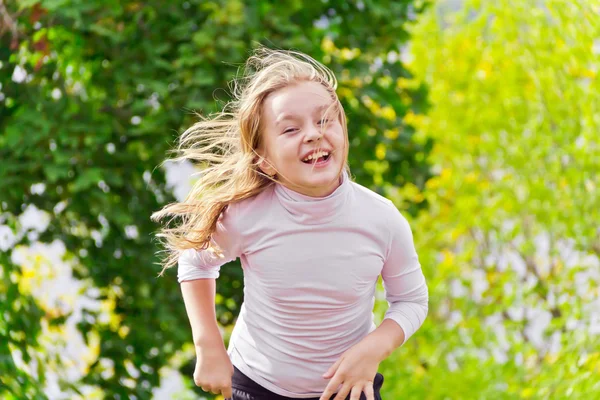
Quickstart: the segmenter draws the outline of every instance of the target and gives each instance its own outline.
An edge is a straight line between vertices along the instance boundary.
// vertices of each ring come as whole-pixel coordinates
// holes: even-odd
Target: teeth
[[[321,157],[329,155],[329,152],[325,151],[320,151],[322,152],[313,153],[303,159],[303,161],[309,161],[315,159],[317,159]]]

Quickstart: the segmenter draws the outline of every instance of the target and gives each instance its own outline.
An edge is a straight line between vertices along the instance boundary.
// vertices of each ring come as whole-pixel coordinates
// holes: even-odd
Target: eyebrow
[[[292,119],[296,117],[297,116],[295,114],[285,113],[282,114],[281,114],[276,118],[275,123],[277,125],[281,123],[283,121],[288,119]],[[332,103],[324,104],[315,108],[312,113],[315,114],[321,112],[330,108],[331,107],[335,107],[335,105],[332,101]]]

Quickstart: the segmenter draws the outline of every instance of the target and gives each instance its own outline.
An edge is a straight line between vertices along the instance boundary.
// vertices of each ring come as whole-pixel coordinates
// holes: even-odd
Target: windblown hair
[[[257,195],[268,186],[279,181],[279,172],[272,176],[266,175],[258,166],[264,161],[257,152],[262,140],[261,135],[262,106],[267,96],[277,90],[302,81],[312,81],[323,85],[331,95],[337,116],[345,134],[344,161],[348,158],[348,139],[345,113],[336,94],[337,80],[329,69],[312,58],[300,52],[276,50],[260,47],[247,60],[241,77],[233,81],[231,86],[233,100],[226,104],[221,112],[202,118],[180,136],[175,152],[178,156],[170,160],[177,162],[187,160],[200,165],[201,169],[200,176],[183,202],[170,203],[152,215],[153,221],[168,220],[158,234],[166,248],[160,275],[168,268],[176,264],[181,252],[189,248],[217,250],[210,238],[215,231],[219,217],[228,205]],[[342,167],[349,171],[346,161]]]

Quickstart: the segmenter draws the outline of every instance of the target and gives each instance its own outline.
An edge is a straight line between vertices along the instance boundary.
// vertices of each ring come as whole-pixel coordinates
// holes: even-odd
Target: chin
[[[332,170],[330,171],[323,171],[320,176],[316,176],[308,177],[305,181],[305,185],[314,188],[326,188],[332,185],[338,179],[339,175],[336,171]]]

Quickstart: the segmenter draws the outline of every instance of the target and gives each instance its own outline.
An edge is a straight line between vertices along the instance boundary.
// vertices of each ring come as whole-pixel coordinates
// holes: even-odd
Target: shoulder
[[[222,222],[235,227],[237,231],[245,231],[249,227],[253,226],[263,218],[266,212],[271,209],[273,198],[273,185],[268,186],[259,193],[251,197],[231,203],[227,206],[222,215]]]
[[[388,216],[391,214],[398,214],[399,212],[391,200],[355,182],[351,182],[356,201],[362,206],[366,207],[383,216]]]
[[[213,238],[217,244],[222,250],[229,251],[229,254],[238,256],[244,252],[249,240],[256,236],[257,230],[263,222],[266,210],[270,209],[272,196],[270,186],[256,195],[242,200],[232,202],[228,204],[219,217]]]
[[[261,209],[270,207],[273,197],[273,185],[269,185],[256,195],[240,200],[230,203],[227,208],[240,215],[249,214]]]
[[[352,186],[357,204],[354,206],[363,214],[367,216],[374,227],[379,228],[391,235],[395,231],[407,229],[408,222],[404,215],[398,209],[391,200],[357,183],[352,182]]]

